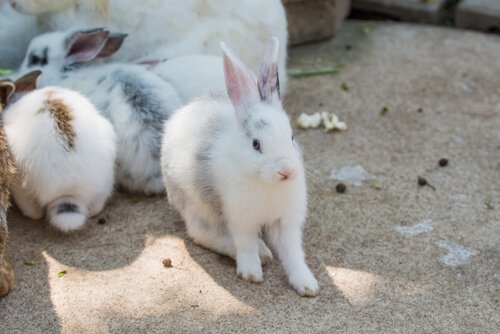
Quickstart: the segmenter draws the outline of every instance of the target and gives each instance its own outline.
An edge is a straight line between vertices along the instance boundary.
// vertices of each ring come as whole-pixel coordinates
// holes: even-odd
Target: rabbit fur
[[[256,71],[260,63],[260,55],[257,50],[263,49],[268,36],[275,35],[281,40],[279,59],[280,82],[283,91],[286,85],[286,45],[288,37],[286,15],[282,0],[186,0],[180,1],[168,0],[162,1],[148,0],[144,1],[124,0],[10,0],[18,11],[28,14],[37,15],[44,31],[62,31],[100,26],[104,26],[114,31],[120,31],[129,34],[129,41],[114,57],[114,61],[131,61],[143,57],[162,59],[195,54],[219,55],[220,51],[218,47],[219,41],[224,40],[232,45],[252,70]]]
[[[91,65],[102,57],[107,57],[118,49],[126,36],[125,34],[112,34],[106,29],[95,29],[48,33],[38,36],[32,40],[20,70],[21,74],[35,69],[44,70],[40,80],[40,86],[56,85],[75,90],[87,96],[104,116],[111,121],[118,137],[118,146],[116,180],[119,185],[132,192],[141,192],[147,195],[161,194],[165,191],[160,168],[161,139],[163,132],[163,122],[183,103],[172,85],[140,65],[120,63]]]
[[[15,164],[19,171],[12,188],[12,195],[16,204],[24,215],[33,219],[41,219],[45,214],[50,223],[61,231],[67,232],[81,228],[90,216],[98,214],[103,208],[113,189],[116,151],[116,136],[110,122],[100,115],[92,103],[77,92],[57,87],[48,87],[31,91],[37,85],[33,83],[28,89],[25,82],[35,82],[40,72],[35,71],[14,82],[14,93],[3,115],[5,131]]]
[[[2,105],[0,102],[0,297],[4,296],[13,288],[14,280],[14,272],[10,264],[6,261],[4,256],[5,254],[8,238],[7,212],[10,205],[10,189],[13,176],[15,172],[15,168],[9,148],[7,138],[4,130],[3,123]]]
[[[278,38],[273,38],[264,56],[257,83],[253,74],[233,52],[223,44],[224,56],[224,72],[228,95],[213,94],[197,99],[174,114],[166,123],[162,149],[162,168],[169,201],[179,212],[186,224],[188,234],[197,244],[236,259],[238,277],[254,282],[261,282],[263,278],[261,264],[273,257],[271,252],[259,235],[263,226],[268,240],[281,261],[292,286],[301,296],[315,296],[318,291],[318,284],[305,261],[302,245],[302,230],[307,214],[307,195],[302,154],[297,144],[293,139],[289,118],[282,108],[279,92],[278,67],[277,63],[279,47]]]

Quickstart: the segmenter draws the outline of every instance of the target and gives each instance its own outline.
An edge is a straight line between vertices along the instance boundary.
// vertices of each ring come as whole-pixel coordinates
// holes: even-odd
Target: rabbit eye
[[[31,55],[29,63],[29,65],[37,65],[41,62],[41,58],[36,55]]]
[[[47,65],[47,58],[45,57],[41,57],[35,54],[32,54],[30,57],[29,62],[29,66],[38,65]]]
[[[261,145],[259,140],[257,139],[253,139],[253,149],[258,151],[261,152],[262,152],[261,149]]]

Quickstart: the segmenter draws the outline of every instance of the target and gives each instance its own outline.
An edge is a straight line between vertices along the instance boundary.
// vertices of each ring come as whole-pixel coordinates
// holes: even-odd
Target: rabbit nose
[[[293,172],[293,169],[291,168],[281,168],[278,172],[278,173],[281,177],[281,180],[286,180],[290,178]]]

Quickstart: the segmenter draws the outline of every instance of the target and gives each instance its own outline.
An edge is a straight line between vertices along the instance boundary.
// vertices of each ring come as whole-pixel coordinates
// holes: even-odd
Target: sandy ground
[[[259,286],[237,279],[233,261],[194,245],[187,237],[184,224],[163,198],[148,198],[120,194],[113,197],[102,215],[107,221],[101,225],[94,218],[82,232],[68,235],[59,234],[43,222],[26,220],[14,209],[10,215],[11,237],[7,258],[15,267],[17,278],[15,290],[0,302],[0,333],[189,333],[193,332],[344,333],[499,333],[500,327],[500,36],[413,25],[350,21],[335,41],[305,46],[291,51],[290,68],[343,64],[340,74],[290,80],[286,106],[293,118],[302,112],[333,111],[350,126],[347,132],[326,134],[321,130],[297,131],[296,136],[304,148],[309,178],[310,212],[304,235],[307,260],[320,282],[321,290],[318,298],[301,298],[288,286],[284,272],[277,260],[264,268],[265,282]],[[332,170],[359,165],[376,178],[356,187],[347,183],[347,192],[339,195],[335,190],[336,181],[328,179]],[[417,186],[417,176],[424,176],[436,189]],[[163,258],[171,258],[173,268],[163,268]],[[438,159],[449,158],[448,167],[438,167]],[[383,117],[379,111],[385,106],[389,110]],[[490,197],[492,209],[483,204]],[[347,85],[348,91],[341,89],[342,82]]]

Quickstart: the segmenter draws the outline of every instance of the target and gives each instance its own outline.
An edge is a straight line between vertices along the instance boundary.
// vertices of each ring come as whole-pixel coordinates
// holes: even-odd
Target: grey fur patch
[[[97,85],[101,85],[105,80],[106,82],[107,77],[105,76],[101,76],[97,81]]]
[[[201,199],[211,207],[217,214],[222,215],[222,201],[213,183],[213,176],[214,172],[212,168],[212,157],[214,144],[221,133],[223,133],[229,125],[229,121],[218,118],[219,119],[212,119],[208,126],[210,130],[206,135],[206,140],[200,144],[197,150],[195,158],[196,160],[196,166],[194,178],[194,184],[200,195]]]
[[[271,64],[267,64],[264,69],[261,69],[260,73],[261,77],[258,84],[259,92],[262,101],[268,103],[272,103],[273,95],[277,94],[277,97],[280,98],[280,88],[278,70],[276,62]]]
[[[170,115],[174,111],[169,109],[165,102],[161,97],[154,93],[155,89],[152,85],[139,78],[132,72],[122,70],[118,70],[113,73],[114,78],[113,82],[117,82],[121,88],[128,104],[132,107],[135,121],[140,124],[142,129],[141,137],[145,138],[150,144],[150,151],[154,159],[159,159],[161,152],[161,143],[164,126],[164,122]]]
[[[2,259],[4,254],[8,237],[8,229],[6,215],[5,211],[1,210],[3,211],[0,211],[0,260]]]
[[[254,123],[254,125],[255,129],[260,130],[264,129],[267,125],[268,127],[268,122],[264,121],[266,120],[260,119],[258,120]]]
[[[268,126],[269,126],[269,123],[263,119],[255,119],[250,113],[245,119],[243,123],[243,127],[245,131],[247,137],[251,138],[254,132],[262,130]]]
[[[80,212],[79,208],[76,204],[67,202],[62,202],[64,203],[59,204],[57,208],[57,214],[66,213],[76,213]]]

